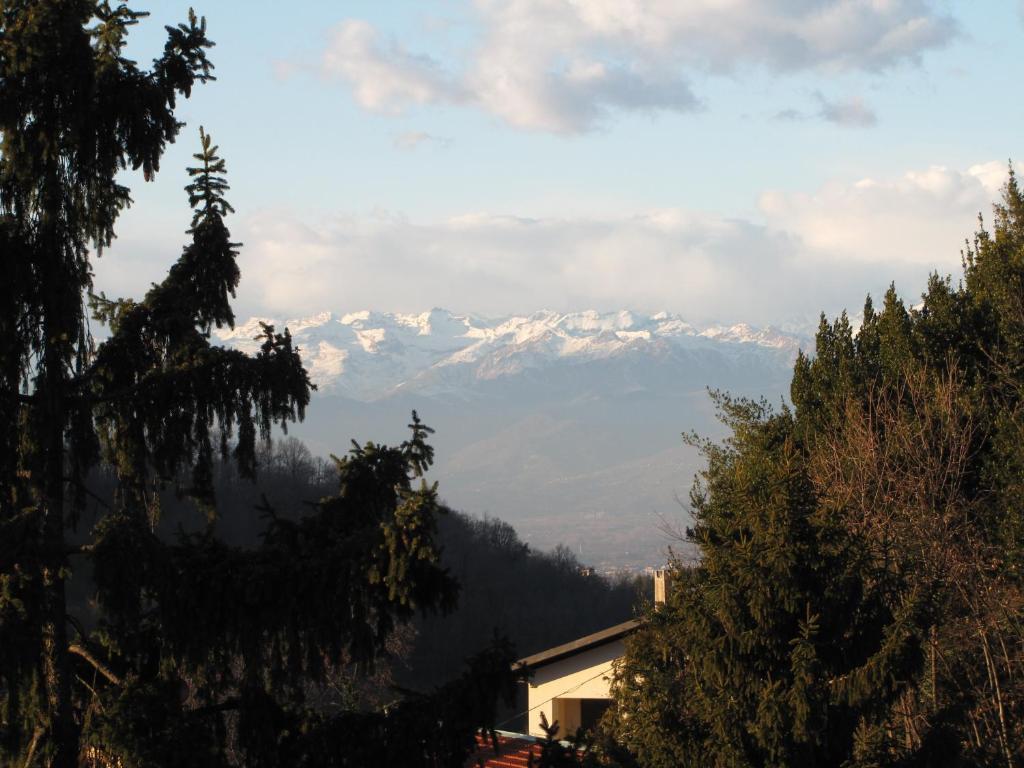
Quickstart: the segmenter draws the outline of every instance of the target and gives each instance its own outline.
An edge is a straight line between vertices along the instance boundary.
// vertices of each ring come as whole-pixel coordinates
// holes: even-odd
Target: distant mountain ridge
[[[544,311],[493,319],[435,309],[418,314],[323,312],[295,320],[256,318],[216,333],[224,345],[256,352],[261,321],[289,329],[318,388],[303,422],[288,429],[321,454],[344,451],[350,440],[401,441],[413,408],[432,428],[437,460],[430,474],[451,506],[476,515],[491,514],[512,523],[527,542],[541,550],[565,542],[589,564],[605,569],[636,569],[665,562],[661,520],[687,521],[683,501],[702,459],[680,436],[693,430],[710,438],[723,435],[708,388],[779,402],[786,394],[798,348],[813,348],[809,335],[747,325],[698,325],[670,313]]]
[[[567,313],[545,311],[490,320],[437,308],[416,315],[365,311],[346,313],[323,312],[299,319],[252,318],[234,328],[215,331],[222,343],[251,352],[257,350],[260,322],[288,327],[320,392],[368,402],[402,393],[470,395],[489,382],[543,368],[625,359],[662,358],[713,352],[727,359],[762,356],[791,361],[800,346],[807,346],[807,337],[773,328],[755,328],[743,323],[731,325],[696,325],[666,311],[651,315],[624,310],[602,313],[591,310]]]

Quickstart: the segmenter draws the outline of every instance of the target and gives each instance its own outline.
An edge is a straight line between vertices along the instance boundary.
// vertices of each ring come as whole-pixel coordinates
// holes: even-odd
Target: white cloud
[[[807,119],[807,115],[795,108],[786,108],[776,112],[773,119],[783,121],[799,121]]]
[[[476,0],[474,4],[482,32],[474,51],[451,77],[431,58],[413,55],[396,44],[384,47],[366,22],[348,21],[338,27],[324,56],[324,70],[349,80],[359,103],[372,110],[395,112],[411,104],[472,102],[520,128],[566,133],[592,129],[611,111],[692,111],[701,105],[689,82],[701,72],[730,72],[743,67],[763,67],[775,72],[822,71],[880,71],[907,61],[917,62],[924,51],[947,44],[958,32],[954,20],[923,0],[620,0]]]
[[[819,94],[818,98],[820,105],[819,116],[825,120],[846,127],[872,127],[877,124],[877,117],[874,111],[863,102],[862,98],[856,97],[835,101],[829,100]]]
[[[439,102],[458,102],[465,97],[459,86],[446,76],[436,61],[427,56],[412,54],[396,43],[383,44],[374,28],[365,21],[349,20],[335,27],[322,61],[323,72],[329,76],[343,78],[351,82],[355,98],[360,105],[371,111],[394,114],[400,113],[409,103],[423,104]]]
[[[762,221],[744,220],[671,208],[622,217],[524,218],[478,213],[423,224],[392,216],[340,216],[310,224],[275,212],[249,219],[238,233],[245,243],[241,300],[251,311],[297,316],[328,307],[415,311],[434,305],[492,315],[540,308],[674,310],[694,320],[720,319],[767,323],[814,316],[820,311],[858,310],[866,292],[881,293],[892,279],[909,298],[915,298],[930,271],[958,274],[962,242],[974,231],[978,211],[988,211],[1006,177],[1005,165],[995,161],[961,171],[934,167],[893,178],[831,183],[810,194],[767,192],[761,198]]]
[[[828,264],[871,263],[883,268],[917,265],[955,273],[959,266],[959,253],[964,241],[974,230],[978,212],[987,213],[1007,178],[1006,163],[990,162],[972,166],[964,171],[936,166],[889,179],[864,178],[853,183],[831,183],[811,194],[768,191],[761,196],[760,208],[771,228],[796,233],[807,249],[818,257],[823,268]]]
[[[838,69],[880,70],[908,59],[916,59],[925,49],[946,43],[955,33],[955,22],[922,0],[709,0],[546,0],[477,0],[486,17],[499,20],[491,26],[503,35],[518,36],[555,24],[575,28],[574,40],[601,40],[629,49],[634,56],[645,51],[727,72],[742,64],[760,64],[779,71],[823,67]]]
[[[436,304],[492,314],[539,307],[661,307],[667,299],[708,297],[723,285],[733,284],[740,295],[760,289],[745,285],[743,277],[760,262],[785,260],[788,240],[755,225],[672,211],[621,219],[539,220],[477,214],[422,226],[396,218],[337,218],[311,227],[277,216],[253,221],[246,229],[246,294],[253,302],[274,312],[296,315],[315,307],[364,307],[411,310]],[[714,307],[703,298],[700,314],[708,314]]]
[[[876,113],[859,97],[852,97],[835,100],[829,99],[819,92],[815,92],[814,97],[817,103],[817,110],[813,112],[805,111],[794,108],[788,108],[780,110],[773,115],[773,119],[781,121],[793,122],[814,119],[820,119],[844,127],[852,127],[865,128],[875,126],[878,122]]]
[[[777,323],[860,307],[866,292],[878,296],[892,280],[909,300],[915,300],[931,270],[958,276],[964,239],[973,235],[979,211],[991,222],[990,209],[1007,177],[1006,162],[994,161],[959,169],[935,166],[888,177],[836,180],[809,192],[768,191],[761,195],[756,219],[667,208],[619,216],[602,215],[530,218],[472,212],[438,221],[416,222],[392,214],[338,215],[312,221],[284,211],[269,210],[230,222],[235,239],[243,242],[237,315],[303,316],[328,308],[418,311],[435,305],[487,315],[530,311],[538,308],[672,310],[693,319]],[[181,223],[176,216],[155,224],[131,211],[123,218],[118,240],[96,263],[96,288],[114,296],[141,296],[152,281],[161,279],[172,256],[165,244],[181,242]]]
[[[419,131],[399,133],[394,137],[393,142],[394,147],[401,150],[410,151],[415,150],[424,145],[428,144],[432,144],[442,147],[447,147],[451,145],[451,139],[436,136],[427,132]]]
[[[466,73],[467,82],[483,107],[516,127],[569,134],[593,128],[610,110],[656,111],[665,110],[684,112],[700,107],[676,54],[670,49],[651,51],[626,23],[618,24],[594,14],[595,6],[557,0],[512,0],[508,2],[477,2],[486,32]]]

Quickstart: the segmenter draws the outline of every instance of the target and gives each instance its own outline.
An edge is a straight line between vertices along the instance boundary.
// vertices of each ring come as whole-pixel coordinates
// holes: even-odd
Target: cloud
[[[413,151],[426,144],[433,144],[445,148],[450,146],[452,142],[451,139],[439,137],[426,132],[418,131],[397,134],[393,140],[393,144],[396,149],[408,151]]]
[[[759,207],[770,229],[794,233],[823,270],[832,265],[843,267],[853,263],[872,264],[881,269],[897,269],[912,265],[956,273],[964,240],[974,232],[977,213],[989,211],[1007,177],[1007,165],[1001,162],[988,162],[960,170],[936,166],[886,179],[865,178],[852,183],[833,182],[810,194],[769,191],[760,196]]]
[[[625,26],[610,25],[607,19],[594,18],[590,4],[566,2],[537,2],[533,0],[512,0],[508,2],[478,2],[486,31],[465,77],[481,106],[516,127],[559,133],[574,133],[592,129],[613,110],[691,112],[701,107],[675,53],[668,48],[657,52],[645,49],[642,39]]]
[[[281,59],[276,59],[272,61],[271,66],[274,79],[279,82],[284,82],[290,79],[302,69],[301,65],[297,61]]]
[[[245,243],[240,301],[252,311],[297,317],[314,310],[367,308],[413,312],[434,305],[491,316],[540,308],[672,310],[693,319],[777,323],[860,307],[866,292],[879,295],[893,279],[908,298],[915,299],[931,270],[958,275],[962,243],[974,230],[978,211],[988,211],[1006,177],[1006,165],[995,161],[958,170],[935,166],[890,178],[832,182],[817,190],[800,194],[769,191],[760,196],[760,218],[736,218],[671,208],[618,217],[528,218],[472,213],[433,222],[413,222],[395,215],[336,216],[311,223],[273,210],[248,219],[237,234]]]
[[[775,120],[791,122],[805,120],[807,116],[800,111],[794,108],[787,108],[777,112],[774,116]]]
[[[351,83],[356,101],[370,111],[392,114],[400,114],[410,103],[421,104],[460,101],[465,97],[460,87],[447,76],[436,61],[427,56],[411,54],[395,42],[384,45],[375,29],[365,21],[349,20],[337,26],[333,31],[329,45],[322,59],[322,70],[327,76],[344,78]]]
[[[874,111],[864,103],[858,96],[837,101],[830,101],[820,94],[817,94],[820,105],[818,116],[827,121],[845,127],[855,127],[862,128],[875,126],[877,122],[877,117]]]
[[[253,221],[246,229],[247,297],[270,312],[294,315],[316,308],[364,307],[408,310],[437,305],[493,314],[545,307],[660,307],[671,297],[671,304],[701,302],[690,310],[704,315],[716,308],[708,300],[719,286],[732,284],[745,303],[761,288],[748,285],[742,279],[761,263],[784,261],[789,249],[787,239],[746,222],[729,222],[678,211],[664,211],[622,219],[528,219],[482,214],[468,215],[430,224],[418,224],[392,217],[338,217],[312,226],[276,215]]]
[[[374,111],[397,112],[413,104],[472,103],[519,128],[567,134],[591,130],[615,111],[694,111],[703,105],[692,89],[691,80],[702,73],[730,73],[744,67],[760,67],[776,73],[864,71],[879,72],[906,62],[918,62],[925,51],[945,45],[959,33],[956,22],[924,0],[735,0],[727,4],[714,0],[474,0],[481,33],[474,50],[448,75],[433,58],[412,54],[398,44],[383,45],[374,29],[364,22],[350,20],[337,27],[322,61],[324,71],[350,81],[358,103]]]

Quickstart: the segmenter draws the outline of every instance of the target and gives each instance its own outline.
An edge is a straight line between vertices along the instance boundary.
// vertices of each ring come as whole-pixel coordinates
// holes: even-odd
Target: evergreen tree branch
[[[89,663],[110,682],[119,686],[123,684],[122,678],[114,673],[109,667],[102,662],[87,648],[83,645],[78,643],[72,643],[67,646],[69,652],[80,657]]]
[[[243,702],[241,698],[235,697],[221,702],[187,710],[187,714],[191,716],[203,716],[241,710],[243,706]]]

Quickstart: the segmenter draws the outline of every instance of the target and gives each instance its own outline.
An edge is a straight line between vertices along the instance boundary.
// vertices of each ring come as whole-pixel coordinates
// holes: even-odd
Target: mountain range
[[[746,325],[693,324],[672,313],[538,311],[528,315],[489,319],[437,309],[417,314],[373,312],[318,313],[299,319],[256,318],[216,333],[224,345],[255,352],[261,322],[289,329],[317,388],[305,421],[292,430],[319,453],[342,452],[351,440],[400,441],[413,408],[435,430],[436,465],[431,473],[447,503],[472,514],[498,516],[512,523],[529,544],[542,549],[564,542],[586,562],[605,570],[640,568],[663,563],[670,540],[661,529],[686,525],[685,497],[701,459],[680,435],[694,431],[713,438],[722,434],[708,389],[778,401],[785,394],[797,350],[810,344],[808,335]]]

